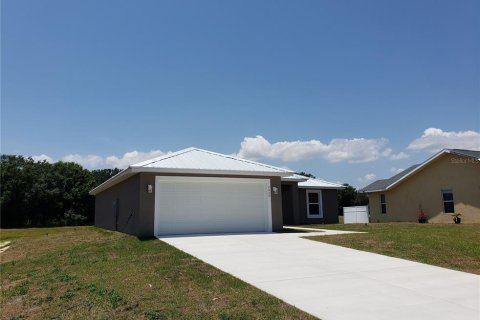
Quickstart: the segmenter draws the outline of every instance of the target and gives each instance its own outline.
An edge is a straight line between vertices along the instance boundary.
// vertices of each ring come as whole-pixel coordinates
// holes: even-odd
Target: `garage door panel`
[[[262,232],[271,230],[271,223],[270,200],[268,192],[270,180],[264,179],[203,178],[193,177],[188,178],[184,177],[157,177],[155,207],[155,221],[157,234],[213,233],[224,232]]]

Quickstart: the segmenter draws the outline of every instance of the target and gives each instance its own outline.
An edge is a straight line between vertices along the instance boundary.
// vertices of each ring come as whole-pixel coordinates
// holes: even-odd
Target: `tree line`
[[[1,155],[0,162],[0,228],[13,228],[70,225],[88,225],[94,223],[94,197],[89,195],[89,191],[121,171],[119,168],[111,169],[89,170],[76,163],[59,161],[53,164],[45,161],[37,162],[31,158],[15,155]],[[338,191],[339,214],[343,214],[342,207],[347,206],[368,204],[368,199],[365,194],[359,192],[352,186],[344,184],[345,188]],[[301,172],[302,175],[314,177],[310,174]]]
[[[1,155],[0,164],[0,224],[2,228],[12,228],[69,225],[81,225],[94,224],[94,197],[88,194],[90,190],[121,171],[117,169],[88,170],[76,163],[60,161],[52,164],[45,161],[37,162],[31,158],[14,155]]]

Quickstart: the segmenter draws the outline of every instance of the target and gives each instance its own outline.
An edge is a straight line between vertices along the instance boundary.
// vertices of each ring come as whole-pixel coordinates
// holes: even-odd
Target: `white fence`
[[[343,207],[344,224],[365,223],[369,223],[369,213],[368,206],[355,206],[353,207]]]

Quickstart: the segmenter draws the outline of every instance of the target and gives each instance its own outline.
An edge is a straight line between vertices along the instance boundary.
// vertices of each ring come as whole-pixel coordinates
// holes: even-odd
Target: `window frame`
[[[441,192],[442,203],[443,209],[443,213],[446,214],[454,214],[455,212],[454,196],[453,191],[452,189],[442,189]],[[445,203],[451,203],[453,211],[449,212],[447,212],[445,205]],[[445,200],[444,196],[446,193],[450,193],[452,199],[450,200]]]
[[[383,214],[387,214],[387,208],[386,195],[385,193],[381,193],[380,196],[380,213]],[[383,200],[382,198],[383,195]]]
[[[322,190],[306,190],[306,200],[307,214],[307,218],[314,218],[319,219],[323,218],[323,205]],[[319,214],[310,214],[310,204],[318,204],[319,208]],[[309,195],[310,193],[314,193],[318,194],[318,203],[313,203],[315,202],[310,203],[309,200]]]

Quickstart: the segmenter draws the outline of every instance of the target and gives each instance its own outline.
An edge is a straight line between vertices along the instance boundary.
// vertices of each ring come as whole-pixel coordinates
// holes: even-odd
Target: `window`
[[[386,214],[387,213],[386,208],[386,201],[385,194],[381,194],[380,196],[380,200],[381,212],[382,214]]]
[[[442,194],[444,210],[444,213],[454,213],[454,207],[453,194],[452,190],[442,190]]]
[[[322,198],[321,191],[307,191],[307,214],[308,218],[323,218],[322,205]]]

